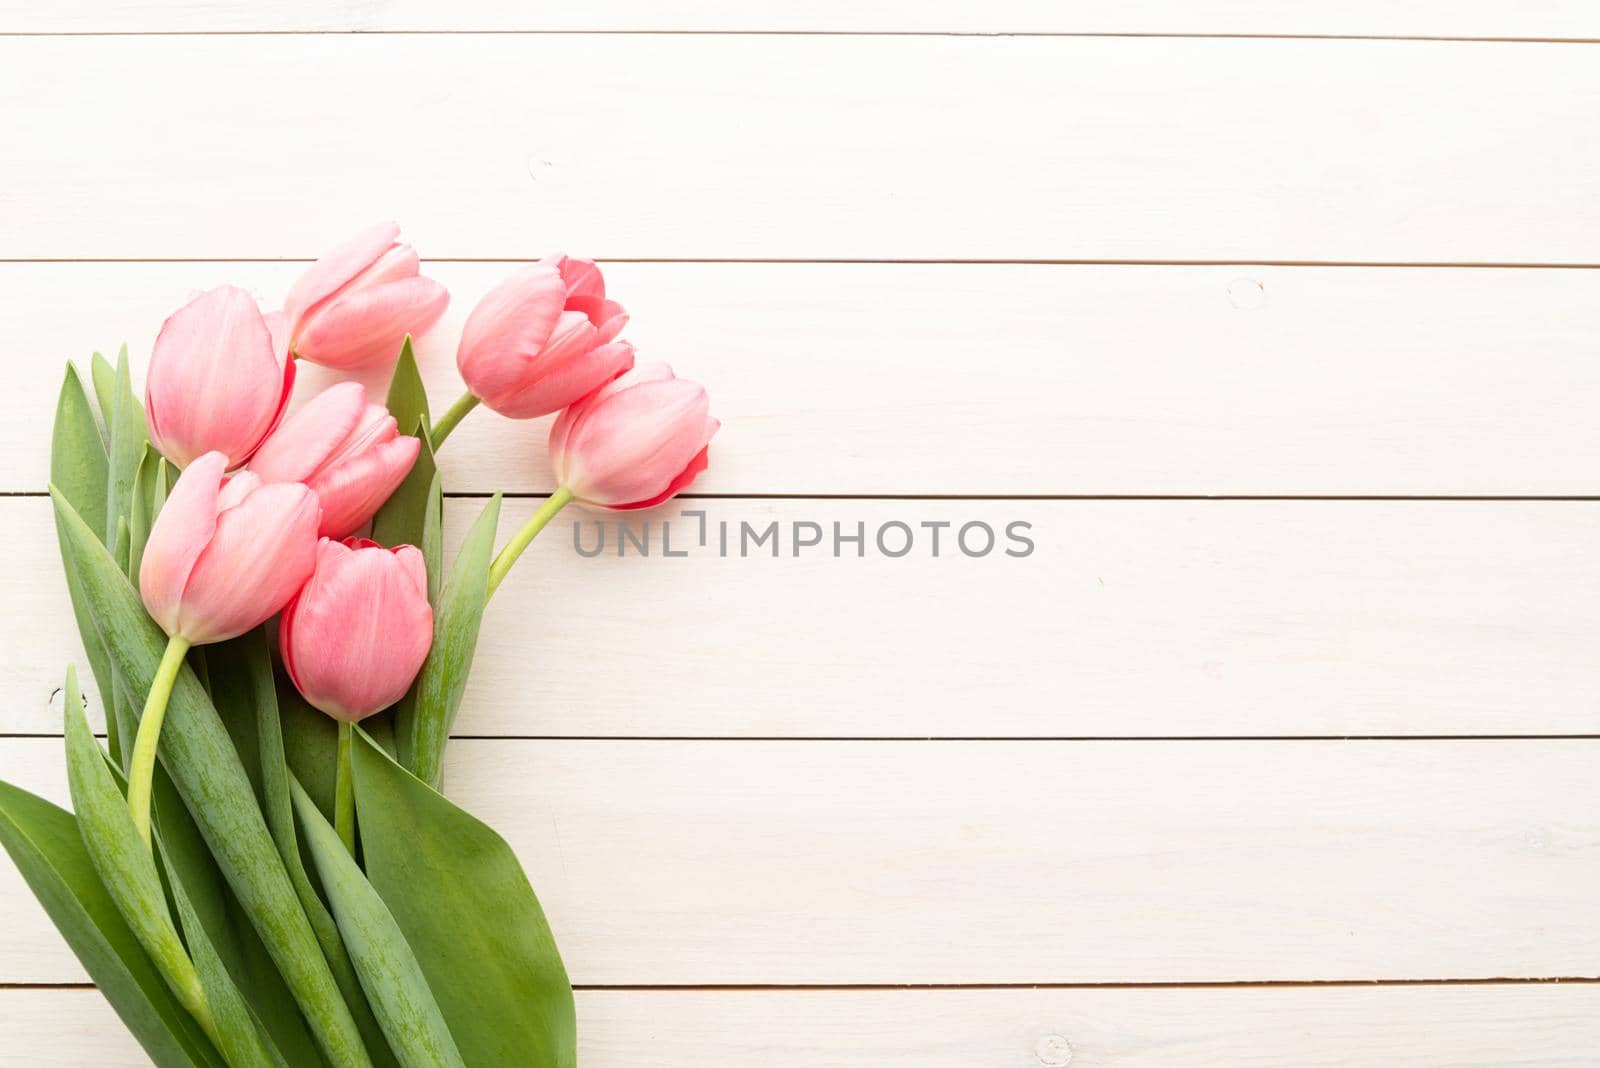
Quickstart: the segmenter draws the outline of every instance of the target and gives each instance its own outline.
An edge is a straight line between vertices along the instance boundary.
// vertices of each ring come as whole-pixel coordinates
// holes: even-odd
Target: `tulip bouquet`
[[[715,423],[704,390],[660,365],[639,365],[620,333],[627,319],[592,262],[556,256],[521,269],[487,294],[467,319],[456,358],[468,392],[435,422],[430,416],[409,337],[434,325],[450,299],[390,224],[367,230],[314,264],[270,316],[246,292],[226,286],[198,296],[165,321],[146,369],[143,405],[133,389],[126,348],[115,365],[95,355],[88,382],[69,364],[53,427],[50,489],[72,608],[105,714],[106,746],[93,735],[73,668],[65,672],[65,740],[72,813],[0,781],[0,842],[84,967],[156,1064],[166,1066],[573,1066],[576,1028],[570,986],[547,921],[520,865],[501,837],[440,793],[444,752],[470,669],[485,608],[529,543],[566,503],[630,510],[664,502],[703,470]],[[548,441],[559,488],[497,551],[499,495],[490,499],[445,567],[437,449],[479,403],[515,420],[556,413]],[[393,364],[386,404],[370,401],[357,381],[340,381],[289,411],[299,360],[353,373]]]

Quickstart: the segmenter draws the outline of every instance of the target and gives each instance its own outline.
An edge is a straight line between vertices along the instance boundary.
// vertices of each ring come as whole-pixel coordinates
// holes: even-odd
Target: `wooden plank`
[[[1600,995],[1594,986],[1549,984],[1348,988],[1155,989],[578,991],[580,1062],[591,1068],[730,1068],[754,1064],[769,1068],[967,1068],[978,1063],[995,1068],[1213,1068],[1217,1064],[1341,1068],[1357,1063],[1413,1068],[1573,1068],[1589,1063],[1600,1037]],[[0,990],[0,1023],[12,1058],[37,1068],[145,1068],[148,1063],[99,994],[91,989]]]
[[[1599,741],[1242,742],[685,742],[459,740],[449,750],[446,788],[505,835],[528,867],[577,985],[857,984],[1267,981],[1592,976],[1600,944],[1600,829],[1592,806]],[[83,977],[9,866],[0,872],[0,974],[28,982],[75,981]],[[64,788],[60,743],[55,739],[0,740],[0,777],[59,798]]]
[[[628,332],[642,352],[708,384],[724,426],[697,491],[710,493],[1592,495],[1600,462],[1600,365],[1600,271],[917,265],[623,264],[607,266],[613,291],[634,313]],[[18,403],[0,427],[4,490],[42,491],[47,480],[49,427],[63,359],[127,342],[141,371],[162,319],[196,290],[233,280],[274,307],[303,264],[0,264],[0,319],[8,323],[8,386]],[[448,489],[548,492],[544,421],[520,426],[485,411],[470,417],[442,453]],[[512,265],[448,263],[429,267],[455,294],[454,307],[419,349],[437,410],[460,394],[454,347],[470,307]],[[313,369],[302,378],[303,394],[328,381]]]
[[[1600,66],[1585,46],[1378,41],[777,35],[320,35],[16,37],[0,40],[0,96],[29,102],[0,112],[0,140],[25,147],[8,177],[0,243],[7,258],[303,257],[374,211],[405,219],[428,254],[441,257],[519,257],[554,243],[613,258],[968,259],[1594,262],[1592,235],[1600,218],[1600,138],[1594,137]]]
[[[698,545],[700,519],[666,508],[651,522],[648,559],[630,542],[619,559],[617,527],[606,526],[607,551],[591,560],[577,555],[567,515],[546,531],[491,604],[458,731],[464,735],[854,737],[1559,734],[1600,732],[1592,638],[1600,626],[1600,504],[1571,502],[1046,502],[696,501],[683,506],[706,510],[707,546]],[[45,499],[0,500],[12,561],[0,579],[0,683],[7,694],[0,731],[59,733],[59,705],[49,704],[69,657],[79,656]],[[997,537],[990,556],[969,559],[956,544],[961,526],[985,522]],[[876,532],[897,521],[912,528],[913,552],[891,559],[876,546]],[[447,535],[454,543],[482,502],[451,501]],[[537,502],[507,501],[499,540],[506,541]],[[834,523],[846,537],[864,526],[864,558],[847,542],[834,558]],[[1020,520],[1036,547],[1029,557],[1005,529]],[[584,549],[593,551],[601,535],[576,509]],[[776,521],[779,557],[752,539]],[[937,559],[925,523],[946,522]],[[670,548],[686,557],[663,558],[662,521],[671,523]],[[794,553],[797,522],[801,541],[820,535],[823,544]],[[891,527],[884,544],[897,553],[906,533]],[[978,552],[986,536],[975,527],[966,540]]]
[[[1543,0],[1536,4],[1509,4],[1501,0],[1357,0],[1286,5],[1265,0],[1132,0],[1114,5],[1088,0],[1002,0],[980,5],[941,0],[926,3],[820,0],[804,5],[750,4],[727,0],[679,0],[669,5],[640,0],[607,0],[582,6],[526,5],[504,0],[463,0],[446,8],[420,0],[390,0],[378,5],[365,1],[247,3],[242,0],[200,3],[189,0],[121,0],[93,5],[28,5],[16,0],[0,2],[0,32],[63,33],[362,31],[678,31],[1010,33],[1296,34],[1405,35],[1549,39],[1600,37],[1600,16],[1579,0]]]

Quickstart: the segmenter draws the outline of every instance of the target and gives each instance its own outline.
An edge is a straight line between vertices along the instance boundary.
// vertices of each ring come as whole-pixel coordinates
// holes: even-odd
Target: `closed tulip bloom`
[[[227,469],[244,463],[278,423],[292,390],[294,378],[293,360],[280,359],[267,323],[250,294],[231,286],[221,286],[196,297],[166,320],[156,341],[147,373],[146,400],[148,428],[153,444],[169,460],[183,469],[204,453],[215,451],[223,455]]]
[[[652,507],[680,492],[708,465],[708,443],[721,424],[709,415],[708,392],[697,383],[676,378],[666,363],[639,365],[568,408],[551,426],[550,450],[560,485],[582,504],[623,511]]]
[[[472,393],[490,408],[510,418],[531,418],[558,411],[633,366],[633,346],[615,340],[628,320],[622,306],[606,297],[602,273],[592,261],[556,255],[516,272],[490,291],[473,310],[465,325],[457,354],[458,369]]]
[[[151,530],[140,567],[139,588],[147,611],[166,632],[191,644],[217,643],[243,634],[277,613],[310,575],[314,564],[319,507],[314,493],[296,483],[267,485],[251,471],[240,472],[224,480],[225,458],[221,452],[209,452],[194,461],[180,476]]]
[[[302,482],[317,494],[322,510],[319,535],[341,539],[366,523],[405,479],[421,450],[419,438],[399,434],[395,418],[382,406],[368,402],[362,385],[345,381],[330,387],[285,420],[250,460],[249,470],[268,483]]]
[[[283,661],[291,680],[309,703],[340,722],[356,722],[397,702],[405,695],[428,653],[432,642],[433,618],[427,595],[427,576],[421,552],[408,544],[392,550],[369,540],[352,538],[341,543],[324,537],[317,545],[315,572],[284,612],[278,629]]]
[[[439,282],[420,276],[419,256],[411,246],[397,241],[399,226],[389,221],[369,228],[319,259],[290,289],[284,305],[291,354],[315,364],[343,370],[359,370],[396,361],[405,335],[422,333],[438,320],[449,303],[449,294]]]

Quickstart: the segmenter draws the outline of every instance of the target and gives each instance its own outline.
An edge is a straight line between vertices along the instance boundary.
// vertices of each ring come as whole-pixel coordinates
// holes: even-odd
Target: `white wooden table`
[[[437,405],[456,395],[452,341],[474,299],[513,262],[558,248],[603,258],[641,350],[709,383],[725,427],[691,502],[717,523],[1031,522],[1033,555],[788,556],[579,559],[561,522],[495,602],[448,772],[452,793],[508,835],[543,896],[577,987],[585,1067],[1580,1066],[1600,1059],[1600,8],[1584,0],[811,2],[596,0],[592,4],[123,0],[59,5],[0,0],[0,309],[7,369],[0,522],[9,535],[0,582],[0,776],[60,798],[65,789],[53,691],[75,646],[44,491],[51,402],[62,358],[127,341],[142,360],[162,317],[196,288],[237,280],[270,301],[321,247],[371,219],[394,216],[456,295],[450,316],[421,346]],[[142,1059],[8,866],[0,874],[0,1062],[19,1065],[137,1065]],[[473,418],[443,456],[452,491],[512,490],[507,530],[549,486],[540,429]]]

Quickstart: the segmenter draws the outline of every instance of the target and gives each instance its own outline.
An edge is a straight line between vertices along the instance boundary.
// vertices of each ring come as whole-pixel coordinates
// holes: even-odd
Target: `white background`
[[[1579,1066],[1600,1048],[1600,699],[1600,230],[1600,9],[1587,2],[1144,2],[515,4],[494,0],[0,3],[0,317],[5,363],[0,776],[60,799],[65,790],[54,690],[76,648],[45,498],[49,420],[62,360],[126,342],[142,362],[162,318],[196,289],[234,280],[273,305],[307,259],[368,221],[396,217],[456,301],[420,349],[437,409],[460,391],[450,355],[465,312],[512,263],[558,249],[602,258],[641,351],[709,384],[724,428],[694,496],[715,522],[1030,521],[1032,557],[792,558],[578,559],[563,518],[494,600],[447,774],[450,792],[501,830],[524,857],[577,984],[585,1068],[1336,1065]],[[0,877],[0,1062],[28,1066],[144,1063],[9,866]],[[507,533],[550,487],[542,429],[477,413],[442,457],[452,492],[509,491]],[[480,505],[451,503],[453,538]]]

